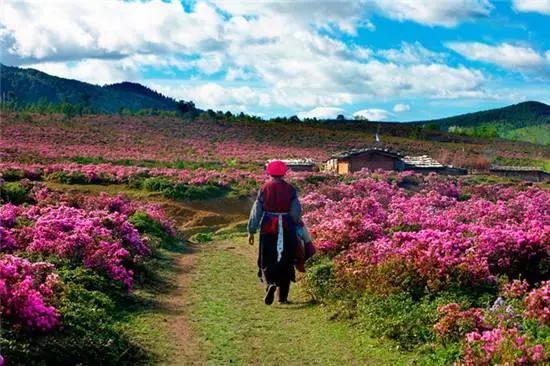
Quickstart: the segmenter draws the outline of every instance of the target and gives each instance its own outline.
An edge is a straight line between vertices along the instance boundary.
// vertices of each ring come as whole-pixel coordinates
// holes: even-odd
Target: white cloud
[[[407,104],[403,104],[400,103],[395,105],[394,104],[393,111],[397,113],[408,111],[410,110],[410,106]]]
[[[540,54],[530,47],[524,46],[518,46],[507,43],[502,43],[498,45],[492,45],[476,42],[450,42],[445,45],[465,57],[471,60],[480,61],[497,65],[509,69],[518,71],[539,70],[547,69],[550,65],[547,51],[546,56]]]
[[[442,62],[445,58],[445,54],[431,51],[422,46],[419,42],[412,43],[402,42],[400,49],[390,49],[378,51],[378,54],[391,61],[399,63],[413,64],[424,63]]]
[[[525,12],[536,12],[541,13],[546,15],[550,15],[550,0],[513,0],[513,7],[516,11]]]
[[[217,83],[211,82],[196,85],[186,84],[182,84],[176,80],[172,80],[168,82],[158,80],[147,82],[148,86],[166,95],[172,96],[178,99],[189,100],[193,100],[199,108],[210,109],[217,109],[242,110],[246,106],[252,106],[269,107],[271,104],[271,96],[267,93],[259,89],[255,89],[247,86],[234,87],[221,85]]]
[[[388,17],[396,20],[403,21],[407,20],[430,26],[435,26],[454,27],[460,22],[488,16],[493,7],[488,0],[444,0],[440,1],[428,0],[372,0],[379,12]]]
[[[373,109],[364,109],[356,112],[352,115],[355,117],[361,116],[371,121],[379,121],[384,120],[388,118],[392,115],[391,113],[383,109],[371,108]]]
[[[139,76],[135,65],[127,62],[123,62],[119,60],[111,61],[89,59],[77,63],[47,62],[27,66],[56,76],[88,82],[94,84],[109,84],[138,78]]]
[[[299,112],[297,116],[301,119],[307,118],[328,119],[335,119],[339,114],[343,114],[344,110],[342,108],[332,107],[318,107],[306,112]]]
[[[41,1],[8,1],[3,3],[0,15],[0,39],[6,54],[5,57],[13,63],[26,63],[39,61],[65,61],[86,58],[101,58],[105,59],[120,58],[136,54],[154,54],[175,51],[183,53],[191,53],[198,49],[217,48],[216,42],[219,38],[223,18],[214,7],[204,3],[197,3],[192,12],[185,12],[179,1],[168,3],[158,0],[144,2],[112,1],[84,1],[58,0],[45,3]]]
[[[368,21],[364,21],[363,13],[365,12],[365,7],[362,1],[352,0],[353,1],[343,0],[324,1],[304,0],[280,1],[237,1],[215,0],[212,2],[224,11],[234,16],[256,16],[262,18],[277,18],[289,20],[285,25],[287,27],[292,24],[297,24],[302,27],[306,25],[312,24],[317,28],[329,30],[333,27],[341,31],[351,34],[355,34],[358,27],[365,27],[370,29],[374,26]]]
[[[186,11],[178,0],[167,4],[159,0],[131,2],[123,1],[58,1],[47,2],[8,1],[0,18],[0,43],[8,63],[30,65],[59,76],[75,78],[96,83],[106,83],[128,79],[139,80],[145,71],[150,69],[167,74],[180,70],[190,73],[185,80],[153,81],[163,93],[177,98],[194,100],[199,107],[221,109],[227,106],[252,109],[258,106],[281,106],[305,111],[318,106],[343,106],[379,98],[418,96],[429,98],[474,98],[486,95],[484,75],[480,71],[462,66],[446,66],[443,55],[427,49],[419,43],[403,43],[399,49],[385,50],[380,53],[340,39],[340,32],[354,34],[361,27],[369,28],[368,15],[375,11],[397,20],[412,20],[423,24],[450,26],[488,13],[491,7],[484,1],[455,1],[427,2],[399,0],[400,8],[389,1],[322,1],[313,5],[311,1],[241,2],[196,2]],[[212,75],[219,75],[226,80],[211,81]]]

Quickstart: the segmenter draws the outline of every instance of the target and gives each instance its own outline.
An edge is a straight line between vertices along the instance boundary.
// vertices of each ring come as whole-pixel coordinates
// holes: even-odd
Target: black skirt
[[[287,283],[291,281],[295,281],[295,272],[294,267],[296,251],[297,241],[296,227],[288,217],[283,217],[284,223],[283,235],[284,243],[281,260],[277,261],[278,254],[277,251],[277,233],[267,233],[262,230],[260,232],[260,236],[258,262],[258,275],[260,279],[268,284],[275,284],[277,285]]]

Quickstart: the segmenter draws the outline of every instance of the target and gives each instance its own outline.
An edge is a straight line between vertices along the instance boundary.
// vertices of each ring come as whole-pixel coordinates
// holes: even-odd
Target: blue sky
[[[550,104],[550,0],[453,0],[425,1],[421,0],[277,1],[71,1],[67,0],[31,1],[6,0],[0,15],[1,62],[11,65],[36,68],[55,75],[101,84],[130,80],[140,82],[174,98],[195,101],[198,107],[249,113],[266,117],[281,115],[308,117],[360,116],[373,120],[391,120],[404,121],[434,118],[503,106],[527,100],[538,100]]]

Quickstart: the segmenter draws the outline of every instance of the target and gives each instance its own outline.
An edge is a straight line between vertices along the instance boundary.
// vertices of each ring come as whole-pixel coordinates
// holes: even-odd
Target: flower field
[[[444,144],[440,144],[441,136],[424,135],[415,129],[410,129],[397,125],[331,125],[298,123],[253,122],[236,119],[188,120],[174,117],[158,116],[133,116],[91,115],[65,120],[62,115],[48,114],[22,114],[1,112],[0,158],[12,161],[46,162],[75,159],[97,159],[115,163],[121,161],[159,163],[193,162],[236,162],[240,164],[263,162],[274,157],[285,158],[310,158],[320,161],[327,159],[333,153],[374,143],[374,133],[378,131],[384,144],[393,149],[413,155],[427,154],[444,163],[467,168],[485,168],[496,159],[512,159],[516,162],[548,161],[550,154],[545,147],[516,142],[497,140],[489,141],[455,137]]]
[[[130,297],[137,276],[141,278],[153,252],[176,235],[171,222],[157,204],[133,202],[122,196],[71,196],[49,190],[39,183],[23,182],[24,194],[18,196],[17,202],[11,202],[12,196],[5,194],[6,183],[0,179],[1,204],[0,209],[0,307],[3,333],[0,342],[2,352],[12,364],[25,364],[25,360],[43,358],[45,362],[62,364],[71,358],[93,363],[105,363],[124,347],[132,347],[124,337],[117,332],[114,321],[108,315],[120,297]],[[73,340],[67,344],[61,340],[67,337]]]
[[[433,176],[424,177],[407,174],[392,176],[381,174],[358,174],[352,182],[321,187],[304,198],[307,222],[322,254],[312,268],[308,282],[314,294],[328,302],[333,295],[348,299],[360,314],[380,320],[372,331],[398,340],[407,348],[419,343],[433,343],[446,350],[439,353],[448,363],[459,357],[464,365],[521,364],[543,364],[548,360],[550,295],[549,279],[550,249],[550,192],[541,188],[497,185],[470,186]],[[418,315],[415,319],[399,319],[402,312]]]
[[[40,358],[47,364],[67,364],[67,360],[80,359],[86,364],[135,364],[148,356],[124,331],[124,314],[136,304],[136,293],[154,278],[163,249],[178,239],[172,223],[157,203],[132,201],[123,195],[73,193],[86,185],[99,185],[99,190],[132,192],[145,199],[192,201],[253,197],[266,178],[262,168],[265,160],[273,157],[326,159],[333,152],[364,145],[372,141],[372,131],[363,128],[228,120],[187,120],[169,117],[85,116],[67,120],[55,115],[32,115],[26,119],[11,113],[2,122],[3,133],[0,137],[0,300],[1,321],[0,356],[15,365]],[[352,318],[357,331],[391,339],[402,351],[420,353],[422,364],[491,365],[542,365],[548,362],[550,346],[550,192],[545,184],[479,184],[483,177],[456,178],[365,171],[342,177],[317,172],[289,173],[288,180],[299,188],[305,216],[319,253],[308,264],[303,285],[315,300],[326,303],[344,318]],[[388,146],[411,153],[428,153],[446,163],[482,169],[494,158],[522,161],[548,161],[548,151],[538,146],[494,140],[482,144],[474,139],[456,142],[437,143],[400,132],[382,136]]]

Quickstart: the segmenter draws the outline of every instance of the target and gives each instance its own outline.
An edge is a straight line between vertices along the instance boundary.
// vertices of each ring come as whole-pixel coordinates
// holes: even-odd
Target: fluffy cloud
[[[88,82],[94,84],[108,84],[130,80],[134,80],[140,76],[134,64],[117,61],[108,61],[90,59],[75,63],[47,62],[27,66],[50,74],[72,79]]]
[[[492,45],[476,42],[449,42],[446,46],[470,60],[480,61],[494,64],[509,69],[519,71],[534,71],[548,69],[550,62],[547,50],[546,55],[542,55],[531,48],[526,46],[518,46],[507,43],[503,43],[498,45]]]
[[[168,74],[183,70],[194,80],[150,81],[162,92],[173,97],[193,100],[202,108],[251,108],[276,105],[303,111],[319,106],[342,106],[379,98],[420,95],[429,98],[473,98],[487,95],[484,89],[485,77],[480,71],[463,66],[445,65],[444,55],[427,49],[419,43],[403,43],[399,49],[390,49],[379,52],[341,40],[340,32],[354,35],[359,28],[373,28],[366,20],[373,11],[397,20],[409,20],[429,25],[453,26],[463,21],[488,14],[491,8],[486,1],[357,1],[332,1],[313,4],[309,1],[239,2],[221,1],[197,2],[185,8],[177,1],[167,3],[160,0],[144,1],[77,2],[58,0],[45,6],[43,2],[7,1],[0,16],[0,45],[4,51],[4,63],[30,65],[53,74],[102,84],[126,79],[139,80],[147,69]]]
[[[518,11],[523,12],[538,12],[546,15],[550,15],[550,0],[513,0],[513,8]]]
[[[176,81],[171,81],[167,82],[156,80],[157,81],[146,82],[148,86],[166,95],[174,96],[178,99],[189,100],[193,100],[199,107],[207,109],[226,109],[234,111],[243,109],[242,106],[259,106],[264,108],[271,106],[271,96],[264,91],[246,86],[226,86],[211,82],[196,85],[188,84],[182,84]]]
[[[217,48],[223,19],[213,6],[203,3],[197,3],[192,12],[186,12],[179,1],[168,3],[158,0],[144,2],[114,1],[83,1],[59,0],[46,3],[38,1],[9,1],[3,4],[0,14],[0,38],[7,59],[14,63],[22,64],[38,61],[60,61],[77,60],[85,58],[100,58],[105,59],[122,58],[130,55],[164,53],[172,51],[191,53],[198,49],[205,50]]]
[[[343,114],[344,110],[342,108],[330,107],[318,107],[306,112],[299,112],[297,116],[301,119],[307,118],[328,119],[335,119],[339,114]]]
[[[394,105],[393,110],[394,112],[398,113],[408,111],[410,110],[410,106],[407,104],[399,104],[401,103]]]
[[[460,22],[488,16],[493,7],[488,0],[446,0],[442,1],[424,0],[374,0],[373,3],[375,4],[378,11],[387,17],[401,21],[412,21],[431,26],[455,27]]]
[[[371,108],[373,109],[365,109],[358,111],[353,114],[354,117],[363,117],[369,120],[374,121],[379,121],[384,120],[388,118],[392,115],[391,113],[383,109]]]
[[[400,49],[392,49],[382,50],[377,53],[387,59],[394,62],[411,64],[418,63],[424,63],[441,62],[445,60],[445,55],[441,53],[431,51],[422,46],[419,42],[412,43],[402,42]]]

